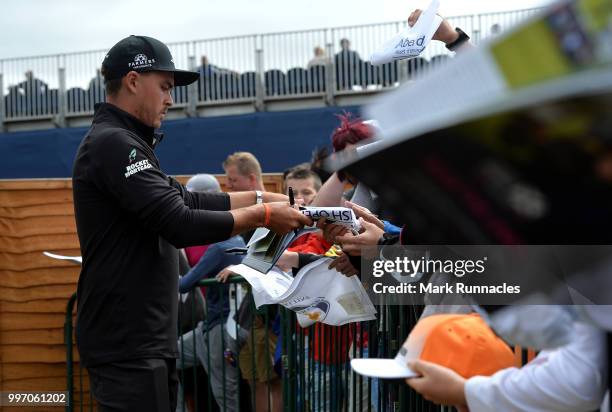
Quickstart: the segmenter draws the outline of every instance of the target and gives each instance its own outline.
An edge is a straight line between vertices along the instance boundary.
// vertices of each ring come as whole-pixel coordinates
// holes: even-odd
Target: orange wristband
[[[271,208],[265,203],[261,204],[263,205],[265,212],[265,216],[263,226],[266,227],[270,224],[271,212]]]

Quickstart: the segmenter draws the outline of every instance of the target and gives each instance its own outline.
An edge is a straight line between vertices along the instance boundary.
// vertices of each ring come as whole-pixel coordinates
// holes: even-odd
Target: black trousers
[[[102,412],[137,411],[164,412],[174,412],[176,408],[178,384],[175,359],[137,359],[133,360],[105,364],[87,368],[89,373],[92,393],[98,404],[98,410]]]

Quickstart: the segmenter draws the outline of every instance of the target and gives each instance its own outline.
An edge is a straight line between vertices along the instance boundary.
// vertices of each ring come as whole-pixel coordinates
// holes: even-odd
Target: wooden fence
[[[47,179],[43,180],[0,180],[0,391],[66,391],[66,351],[63,333],[66,305],[70,296],[75,292],[80,268],[72,263],[50,259],[41,253],[47,251],[68,255],[80,255],[75,223],[72,198],[72,185],[70,179]],[[282,188],[282,176],[278,174],[264,174],[264,183],[267,190],[280,192]],[[75,383],[79,380],[78,352],[74,349],[74,359]],[[58,412],[58,407],[36,408],[36,410]],[[0,407],[2,411],[23,411],[23,408]],[[190,176],[180,176],[178,180],[185,183]],[[220,183],[225,187],[225,176],[219,176]]]

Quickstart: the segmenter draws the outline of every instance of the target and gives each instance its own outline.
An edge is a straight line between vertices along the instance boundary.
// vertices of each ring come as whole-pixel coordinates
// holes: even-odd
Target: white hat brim
[[[369,377],[389,379],[402,379],[420,376],[407,366],[401,364],[395,359],[389,359],[371,358],[369,359],[352,359],[350,363],[353,370],[358,374]]]

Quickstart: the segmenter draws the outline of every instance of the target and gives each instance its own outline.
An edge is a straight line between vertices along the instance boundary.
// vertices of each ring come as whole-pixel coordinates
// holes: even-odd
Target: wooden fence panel
[[[72,201],[72,187],[70,179],[46,179],[42,180],[0,180],[0,391],[20,390],[41,391],[66,390],[66,350],[63,331],[66,305],[71,295],[75,292],[80,269],[72,263],[50,259],[41,253],[47,251],[69,255],[80,255]],[[78,351],[73,347],[75,389],[79,389],[81,379],[86,390],[90,387],[85,372],[78,367]],[[264,183],[267,190],[282,192],[282,176],[277,174],[264,174]],[[0,407],[2,411],[20,411],[24,408]],[[89,406],[89,394],[85,392],[83,396],[84,405]],[[57,407],[36,409],[42,411],[59,411]],[[178,180],[185,183],[190,176],[178,176]],[[225,176],[219,176],[220,183],[225,187]],[[80,401],[78,390],[74,399]]]

